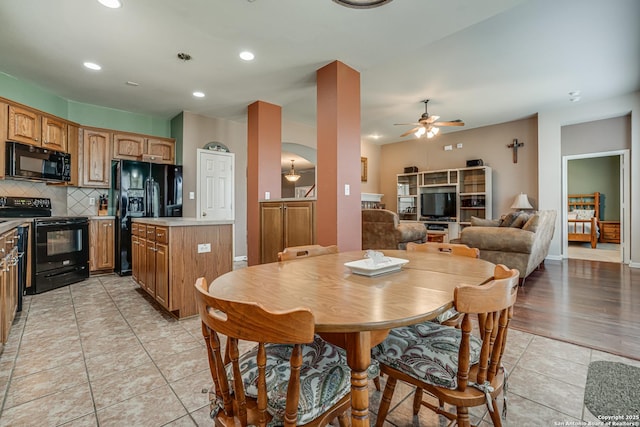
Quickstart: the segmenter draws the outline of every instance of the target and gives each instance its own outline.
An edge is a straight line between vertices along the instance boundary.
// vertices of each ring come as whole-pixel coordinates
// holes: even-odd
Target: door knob
[[[203,211],[202,216],[206,216],[207,215],[206,212]]]

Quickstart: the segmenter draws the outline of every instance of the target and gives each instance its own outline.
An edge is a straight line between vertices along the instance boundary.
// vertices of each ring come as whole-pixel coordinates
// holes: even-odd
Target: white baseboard
[[[634,268],[640,268],[640,263],[638,262],[630,262],[629,265],[629,267]]]
[[[244,256],[238,256],[234,257],[234,262],[248,261],[248,257],[246,255]]]
[[[557,261],[562,261],[563,259],[564,258],[560,255],[549,255],[544,259],[547,259]]]

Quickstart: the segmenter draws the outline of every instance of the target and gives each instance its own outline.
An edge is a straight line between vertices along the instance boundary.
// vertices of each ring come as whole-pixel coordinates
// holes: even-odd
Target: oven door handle
[[[74,220],[66,221],[68,220],[64,220],[62,221],[55,221],[37,222],[36,225],[39,228],[46,227],[59,226],[63,226],[82,225],[87,224],[88,226],[88,220]]]

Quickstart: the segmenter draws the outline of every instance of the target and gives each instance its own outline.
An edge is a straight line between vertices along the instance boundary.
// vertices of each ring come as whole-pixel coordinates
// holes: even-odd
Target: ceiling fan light
[[[439,128],[435,127],[433,127],[431,131],[432,132],[434,136],[438,134],[439,132]]]
[[[434,137],[434,133],[430,130],[431,131],[428,131],[426,135],[428,136],[426,137],[430,139]]]
[[[415,135],[418,139],[426,133],[426,129],[424,127],[420,127],[415,133]]]

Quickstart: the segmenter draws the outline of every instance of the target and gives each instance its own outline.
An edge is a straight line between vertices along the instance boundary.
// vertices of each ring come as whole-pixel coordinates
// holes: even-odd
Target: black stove
[[[51,217],[51,200],[47,198],[19,197],[3,196],[0,199],[0,217],[5,218],[24,218],[47,217]]]
[[[0,218],[33,218],[32,246],[31,259],[32,271],[31,286],[26,289],[25,293],[30,294],[40,293],[81,281],[89,277],[89,258],[88,217],[73,217],[51,216],[51,200],[47,198],[20,197],[2,196],[0,200]]]

